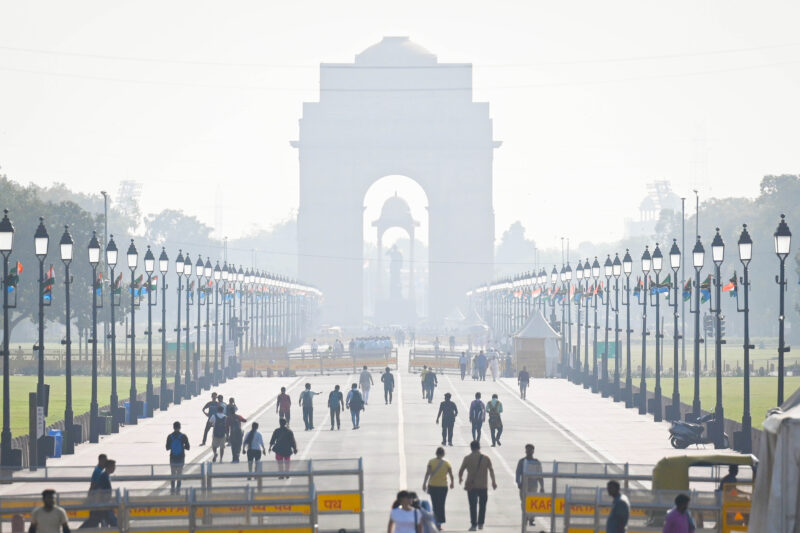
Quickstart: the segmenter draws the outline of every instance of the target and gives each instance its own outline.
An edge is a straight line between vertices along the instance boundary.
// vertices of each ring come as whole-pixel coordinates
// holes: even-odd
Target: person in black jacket
[[[290,467],[290,456],[297,453],[297,446],[293,433],[286,425],[286,419],[279,419],[280,427],[274,430],[270,440],[269,447],[270,452],[274,451],[276,456],[276,460],[278,464],[279,471],[284,472],[288,472]],[[283,479],[282,475],[279,479]]]
[[[438,424],[441,416],[442,432],[442,445],[447,445],[452,446],[453,432],[455,420],[458,413],[456,404],[450,400],[451,394],[446,392],[444,396],[445,400],[440,403],[440,407],[437,416],[436,423]]]

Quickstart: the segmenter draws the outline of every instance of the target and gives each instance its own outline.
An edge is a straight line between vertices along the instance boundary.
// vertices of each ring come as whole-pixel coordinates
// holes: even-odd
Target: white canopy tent
[[[514,337],[514,351],[517,369],[527,366],[529,371],[533,377],[552,377],[557,375],[558,363],[560,356],[560,334],[551,327],[542,313],[534,312],[527,322]]]

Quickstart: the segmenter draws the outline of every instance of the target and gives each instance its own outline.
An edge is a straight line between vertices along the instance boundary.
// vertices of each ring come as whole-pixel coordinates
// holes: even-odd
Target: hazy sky
[[[800,171],[800,38],[796,34],[800,5],[796,2],[598,1],[544,2],[407,0],[403,2],[363,1],[111,2],[70,1],[12,2],[0,1],[0,171],[20,181],[47,184],[57,180],[83,191],[115,190],[119,180],[132,179],[144,183],[142,203],[145,214],[177,206],[213,225],[217,202],[222,208],[225,235],[233,236],[287,218],[297,207],[297,154],[288,141],[297,138],[302,101],[317,101],[319,62],[346,62],[385,35],[407,35],[446,62],[473,62],[475,101],[489,101],[495,138],[504,142],[494,155],[494,203],[498,238],[513,220],[521,220],[541,246],[556,246],[563,234],[574,242],[621,237],[624,217],[635,217],[648,180],[669,179],[680,196],[692,196],[697,187],[703,196],[756,195],[762,174]]]

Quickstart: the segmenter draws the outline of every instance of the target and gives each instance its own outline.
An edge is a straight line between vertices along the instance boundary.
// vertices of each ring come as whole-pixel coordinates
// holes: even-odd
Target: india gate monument
[[[424,189],[427,202],[429,232],[428,239],[428,318],[436,322],[456,306],[462,306],[465,292],[490,280],[493,274],[494,222],[492,180],[493,152],[501,143],[494,140],[488,102],[473,102],[471,63],[439,63],[436,56],[405,37],[387,37],[356,55],[354,63],[321,63],[319,101],[304,103],[298,140],[291,143],[299,153],[298,270],[300,278],[314,284],[325,294],[323,321],[338,325],[362,326],[364,287],[363,224],[365,194],[372,184],[386,176],[405,176]]]

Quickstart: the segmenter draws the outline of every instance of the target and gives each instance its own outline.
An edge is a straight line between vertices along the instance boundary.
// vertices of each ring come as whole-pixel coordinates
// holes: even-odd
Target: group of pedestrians
[[[607,491],[612,500],[612,504],[606,522],[605,533],[626,533],[630,514],[630,502],[627,496],[622,493],[620,483],[614,479],[607,483]],[[674,498],[674,507],[665,514],[662,533],[694,533],[697,528],[689,510],[690,497],[686,494],[680,493]]]
[[[98,462],[93,471],[90,480],[90,484],[88,492],[88,502],[94,505],[108,504],[111,500],[111,492],[112,488],[110,477],[115,471],[116,463],[114,460],[110,459],[104,454],[98,455]],[[118,522],[112,505],[105,509],[94,509],[89,512],[89,517],[82,523],[81,528],[117,527]],[[44,504],[48,505],[46,499]]]

